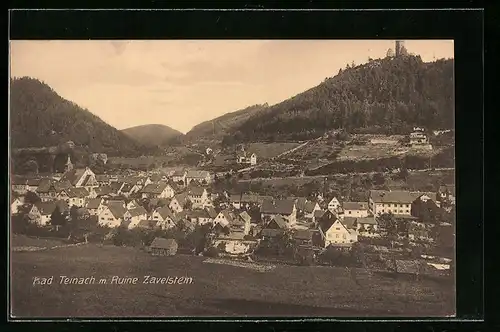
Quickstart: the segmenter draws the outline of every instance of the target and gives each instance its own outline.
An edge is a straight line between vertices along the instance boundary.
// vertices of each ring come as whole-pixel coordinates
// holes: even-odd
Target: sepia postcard
[[[356,318],[405,317],[454,317],[456,313],[455,260],[455,155],[454,40],[371,40],[10,40],[10,79],[9,90],[10,180],[10,314],[13,319],[63,318],[304,317]]]

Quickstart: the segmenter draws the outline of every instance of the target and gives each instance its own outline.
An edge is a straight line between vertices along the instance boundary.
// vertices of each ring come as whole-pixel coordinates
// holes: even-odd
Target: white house
[[[124,214],[124,220],[127,220],[129,223],[127,227],[130,229],[137,227],[137,226],[141,220],[146,220],[147,218],[147,211],[142,207],[137,207],[137,208],[130,210],[126,211]]]
[[[224,210],[222,211],[220,211],[217,216],[213,221],[214,225],[218,224],[224,227],[227,226],[233,221],[234,217],[230,210]]]
[[[192,223],[200,225],[208,224],[213,222],[213,220],[210,216],[207,210],[203,209],[195,209],[189,212],[188,212],[187,216],[190,220]]]
[[[369,213],[368,203],[364,202],[342,202],[342,207],[344,214],[345,217],[356,217],[361,218],[368,217]]]
[[[277,215],[280,215],[287,220],[289,226],[293,226],[296,222],[297,209],[294,201],[285,199],[286,200],[276,200],[272,199],[272,200],[268,199],[264,200],[260,209],[261,215],[261,220],[272,218]]]
[[[113,228],[120,226],[124,220],[124,216],[127,211],[122,205],[118,204],[108,203],[107,205],[99,215],[98,225]]]
[[[188,195],[186,193],[182,193],[174,196],[171,201],[169,205],[169,207],[174,213],[178,213],[183,211],[186,203],[189,201]]]
[[[174,183],[178,183],[180,182],[185,183],[185,181],[187,173],[185,170],[176,170],[172,175],[172,180]]]
[[[15,214],[18,213],[20,207],[24,205],[24,199],[23,197],[19,197],[15,199],[14,199],[11,204],[11,214]]]
[[[350,217],[346,216],[340,221],[349,229],[353,229],[357,231],[359,235],[367,237],[376,237],[380,236],[378,230],[378,224],[376,219],[374,216],[364,217]]]
[[[84,187],[90,192],[99,186],[95,173],[89,168],[87,167],[83,169],[73,169],[63,174],[60,181],[69,181],[73,187]]]
[[[339,201],[336,197],[333,197],[328,204],[328,210],[332,212],[337,212],[341,205]]]
[[[170,209],[170,208],[166,206],[155,209],[152,213],[151,216],[151,220],[156,221],[156,225],[161,228],[164,229],[169,229],[175,227],[178,221],[177,217],[174,214]]]
[[[189,185],[191,182],[195,182],[199,184],[209,184],[212,182],[212,178],[209,172],[207,171],[203,171],[191,170],[186,173],[186,175],[185,179],[186,185]]]
[[[357,241],[358,234],[356,230],[348,228],[341,220],[337,218],[332,223],[332,220],[326,221],[327,220],[322,220],[319,225],[318,229],[324,242],[324,246],[327,247],[333,244],[351,244]]]
[[[141,192],[142,196],[142,198],[171,198],[175,195],[175,191],[172,185],[162,182],[158,182],[160,183],[153,183],[149,184],[143,188]]]
[[[59,201],[55,202],[53,201],[49,201],[47,202],[41,202],[36,205],[36,207],[38,210],[40,218],[36,220],[39,225],[44,226],[49,225],[51,220],[51,216],[54,211],[55,211],[56,207],[59,207],[59,212],[64,213],[68,211],[68,207],[65,201]],[[35,210],[35,215],[37,214]]]
[[[313,220],[315,211],[320,211],[321,209],[321,208],[319,204],[320,203],[307,201],[305,204],[304,209],[304,217],[307,219]]]
[[[136,200],[133,200],[129,201],[126,205],[126,209],[129,210],[134,209],[140,206],[137,202]]]
[[[368,206],[374,216],[389,212],[396,215],[411,215],[412,205],[418,198],[424,201],[431,199],[436,202],[436,193],[417,192],[413,192],[397,190],[393,191],[377,190],[371,190],[370,192]]]
[[[189,200],[192,202],[192,206],[194,209],[198,209],[203,208],[207,206],[210,206],[210,203],[208,193],[206,189],[201,187],[195,186],[189,188],[187,192]]]
[[[105,207],[104,200],[101,198],[91,198],[93,199],[88,199],[86,204],[85,206],[89,212],[90,215],[100,216],[98,215],[103,211]]]
[[[247,153],[247,152],[243,150],[244,151],[239,151],[237,154],[236,162],[239,164],[247,164],[252,165],[252,166],[257,164],[257,155],[254,153]]]
[[[90,195],[88,191],[85,188],[81,187],[77,187],[73,188],[70,188],[64,189],[59,192],[57,196],[57,199],[66,201],[68,203],[69,207],[75,206],[79,207],[83,207],[85,205],[85,201]]]

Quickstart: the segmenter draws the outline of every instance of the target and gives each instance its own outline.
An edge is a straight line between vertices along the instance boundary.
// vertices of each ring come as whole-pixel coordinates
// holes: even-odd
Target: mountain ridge
[[[144,125],[140,125],[127,128],[120,130],[125,134],[137,141],[145,145],[152,146],[159,146],[163,145],[168,144],[170,140],[180,137],[184,136],[183,133],[166,125],[160,124],[146,124]]]

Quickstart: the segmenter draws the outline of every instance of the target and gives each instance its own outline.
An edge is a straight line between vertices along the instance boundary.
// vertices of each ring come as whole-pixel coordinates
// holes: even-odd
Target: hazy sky
[[[384,40],[246,40],[164,40],[160,41],[11,41],[11,77],[30,76],[42,80],[51,86],[57,93],[96,114],[103,120],[119,129],[145,124],[164,124],[186,133],[196,124],[251,105],[264,103],[275,104],[317,85],[327,77],[333,76],[348,63],[360,64],[367,62],[368,57],[377,58],[384,57],[388,48],[394,48],[394,41]],[[407,40],[405,45],[409,52],[421,55],[424,61],[442,58],[453,58],[454,52],[453,40]]]

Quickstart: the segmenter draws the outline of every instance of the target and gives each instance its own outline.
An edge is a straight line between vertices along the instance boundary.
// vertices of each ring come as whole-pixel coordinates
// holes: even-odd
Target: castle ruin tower
[[[406,55],[406,49],[404,45],[404,41],[400,40],[396,40],[395,45],[395,56],[398,57]]]

